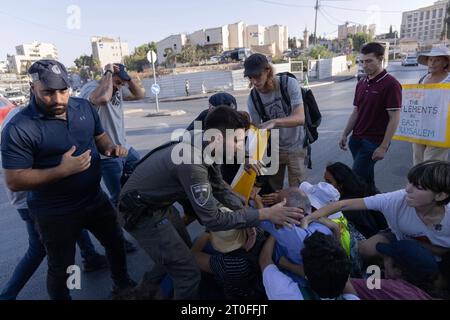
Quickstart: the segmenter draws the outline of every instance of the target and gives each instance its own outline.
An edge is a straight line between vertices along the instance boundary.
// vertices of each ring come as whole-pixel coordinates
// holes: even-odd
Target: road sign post
[[[147,53],[147,59],[152,65],[153,73],[154,83],[152,86],[152,93],[155,94],[156,98],[156,107],[158,113],[159,111],[159,100],[158,96],[160,92],[160,86],[157,84],[156,79],[156,75],[155,64],[157,57],[155,52],[151,50]]]

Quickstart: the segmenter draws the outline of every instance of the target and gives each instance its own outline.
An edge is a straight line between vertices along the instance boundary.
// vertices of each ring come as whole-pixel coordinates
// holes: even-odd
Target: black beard
[[[52,111],[53,108],[57,106],[64,106],[65,108],[64,112],[62,113],[61,114],[65,113],[67,109],[67,104],[57,105],[53,105],[49,106],[44,103],[35,95],[33,95],[34,98],[39,109],[43,114],[54,117],[54,116],[61,115],[56,113]]]

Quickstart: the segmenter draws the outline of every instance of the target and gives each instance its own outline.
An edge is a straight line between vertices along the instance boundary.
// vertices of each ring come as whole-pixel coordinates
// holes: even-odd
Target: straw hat
[[[224,253],[228,253],[243,247],[247,240],[247,234],[245,229],[232,229],[232,230],[213,232],[210,233],[210,238],[212,246],[218,251]],[[222,212],[234,212],[228,208],[222,207],[219,210]]]
[[[450,71],[450,50],[445,47],[441,46],[439,47],[433,47],[431,51],[427,53],[423,53],[418,56],[418,62],[419,64],[428,66],[428,61],[429,57],[435,57],[442,56],[447,58],[449,64],[446,71]]]

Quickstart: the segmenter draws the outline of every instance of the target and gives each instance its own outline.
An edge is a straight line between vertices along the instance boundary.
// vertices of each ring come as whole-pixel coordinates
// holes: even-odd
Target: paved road
[[[334,161],[340,161],[352,165],[350,152],[344,152],[339,149],[337,143],[341,133],[352,110],[353,97],[356,80],[350,80],[329,86],[320,87],[313,90],[323,115],[323,120],[320,130],[320,140],[313,145],[313,170],[309,171],[309,180],[314,183],[321,181],[326,163]],[[173,130],[186,127],[207,105],[207,99],[192,101],[169,103],[162,103],[160,108],[170,110],[183,110],[187,113],[183,116],[146,118],[142,116],[155,109],[153,104],[127,103],[127,116],[126,123],[129,142],[142,154],[168,140]],[[4,191],[3,174],[0,172],[0,288],[3,286],[27,248],[27,238],[24,224],[20,219],[17,213],[9,204]],[[376,184],[383,191],[392,191],[403,187],[406,181],[406,174],[412,164],[412,149],[410,143],[394,142],[385,160],[376,165]],[[82,281],[82,290],[76,291],[72,294],[74,299],[107,299],[111,283],[108,271],[100,271],[92,274],[83,274]],[[17,298],[26,300],[35,299],[48,299],[45,287],[46,269],[46,262],[44,262]],[[403,83],[416,83],[425,70],[420,67],[403,67],[395,63],[390,66],[390,72]],[[133,279],[139,279],[152,262],[141,250],[129,256],[129,269]],[[239,108],[245,110],[247,96],[243,94],[237,96]],[[189,228],[191,235],[196,235],[201,228],[195,224]],[[96,246],[100,252],[104,251],[96,241]],[[78,254],[76,263],[80,263],[80,258]]]

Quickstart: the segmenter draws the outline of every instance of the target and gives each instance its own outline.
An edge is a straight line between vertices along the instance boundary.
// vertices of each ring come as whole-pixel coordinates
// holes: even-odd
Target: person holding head
[[[121,177],[132,172],[140,157],[136,150],[128,144],[126,137],[124,109],[123,100],[136,100],[145,98],[145,91],[138,83],[137,79],[131,78],[123,64],[108,64],[105,68],[104,76],[98,81],[91,81],[84,85],[80,93],[80,97],[88,100],[95,106],[100,118],[101,123],[105,131],[116,145],[122,146],[128,150],[128,154],[126,158],[108,157],[102,157],[102,179],[110,195],[110,199],[116,207],[121,187]]]
[[[188,200],[201,224],[211,231],[220,231],[253,227],[257,226],[261,220],[269,220],[281,225],[298,224],[298,219],[303,217],[301,209],[284,207],[284,203],[268,208],[261,209],[245,208],[242,200],[232,192],[222,179],[217,163],[235,158],[238,153],[244,149],[245,132],[249,125],[248,121],[236,111],[226,106],[218,106],[207,116],[205,132],[188,131],[181,141],[173,141],[150,152],[136,169],[125,184],[121,193],[119,208],[124,215],[125,227],[138,241],[143,249],[148,253],[155,263],[147,278],[154,283],[156,293],[161,279],[167,272],[174,282],[175,299],[192,299],[197,297],[200,278],[200,271],[189,248],[190,239],[186,239],[186,229],[179,216],[175,214],[171,222],[167,216],[172,210],[174,202]],[[234,212],[220,212],[219,204],[227,207]],[[226,134],[226,130],[234,130],[234,135]],[[224,151],[219,159],[219,150]]]
[[[276,76],[274,68],[269,62],[265,56],[261,54],[254,54],[245,60],[244,67],[245,67],[244,76],[248,78],[253,89],[248,99],[248,109],[252,123],[259,126],[262,129],[275,129],[279,130],[279,141],[277,141],[279,148],[272,147],[272,152],[279,152],[279,169],[276,175],[269,176],[268,182],[274,192],[283,189],[286,167],[288,171],[289,187],[297,187],[306,179],[305,160],[306,153],[303,144],[303,127],[305,120],[303,101],[300,85],[296,79],[285,76]],[[287,92],[282,92],[282,81],[287,81],[283,84]],[[287,105],[287,101],[290,101],[290,105]],[[283,95],[288,96],[283,99]]]
[[[390,193],[380,194],[370,197],[339,201],[321,209],[306,217],[302,221],[302,226],[306,227],[310,222],[330,215],[340,211],[373,210],[382,212],[386,219],[390,228],[390,231],[384,231],[359,244],[359,254],[368,262],[372,260],[379,260],[381,256],[376,249],[377,243],[389,243],[399,240],[408,240],[413,239],[418,241],[425,247],[432,251],[435,256],[442,256],[450,251],[450,209],[449,205],[450,199],[450,163],[442,161],[427,161],[412,168],[408,174],[408,183],[405,189]]]
[[[418,60],[419,64],[428,66],[428,72],[419,82],[419,84],[429,84],[450,83],[450,50],[445,47],[435,47],[428,53],[424,53],[418,56]],[[431,146],[423,144],[413,143],[413,163],[415,165],[428,160],[440,160],[447,161],[449,149]]]
[[[384,159],[399,124],[402,101],[402,88],[399,82],[383,68],[385,49],[381,44],[373,42],[363,46],[361,50],[361,62],[367,77],[361,79],[357,84],[354,101],[354,109],[345,128],[339,143],[341,150],[347,150],[348,136],[352,133],[348,144],[353,157],[353,170],[370,184],[375,186],[374,169],[376,162]]]
[[[116,211],[100,187],[101,173],[100,154],[108,156],[127,157],[127,150],[113,143],[103,129],[97,112],[89,102],[83,99],[69,97],[69,85],[68,74],[65,66],[54,60],[38,60],[30,68],[32,99],[26,108],[13,117],[2,131],[1,147],[2,161],[7,186],[12,192],[29,191],[27,202],[31,214],[34,218],[48,257],[47,289],[51,299],[66,300],[71,298],[67,287],[68,267],[74,265],[75,253],[75,244],[83,229],[90,230],[105,248],[114,283],[113,294],[136,285],[128,276],[123,234],[118,224]]]
[[[274,263],[272,258],[275,242],[275,238],[271,237],[268,239],[260,255],[260,266],[263,273],[263,281],[269,300],[304,300],[308,299],[321,300],[359,300],[357,295],[350,282],[350,276],[351,264],[349,258],[340,244],[333,236],[324,234],[318,231],[304,239],[304,246],[300,253],[302,257],[304,273],[312,293],[302,288],[291,278],[280,270]]]

